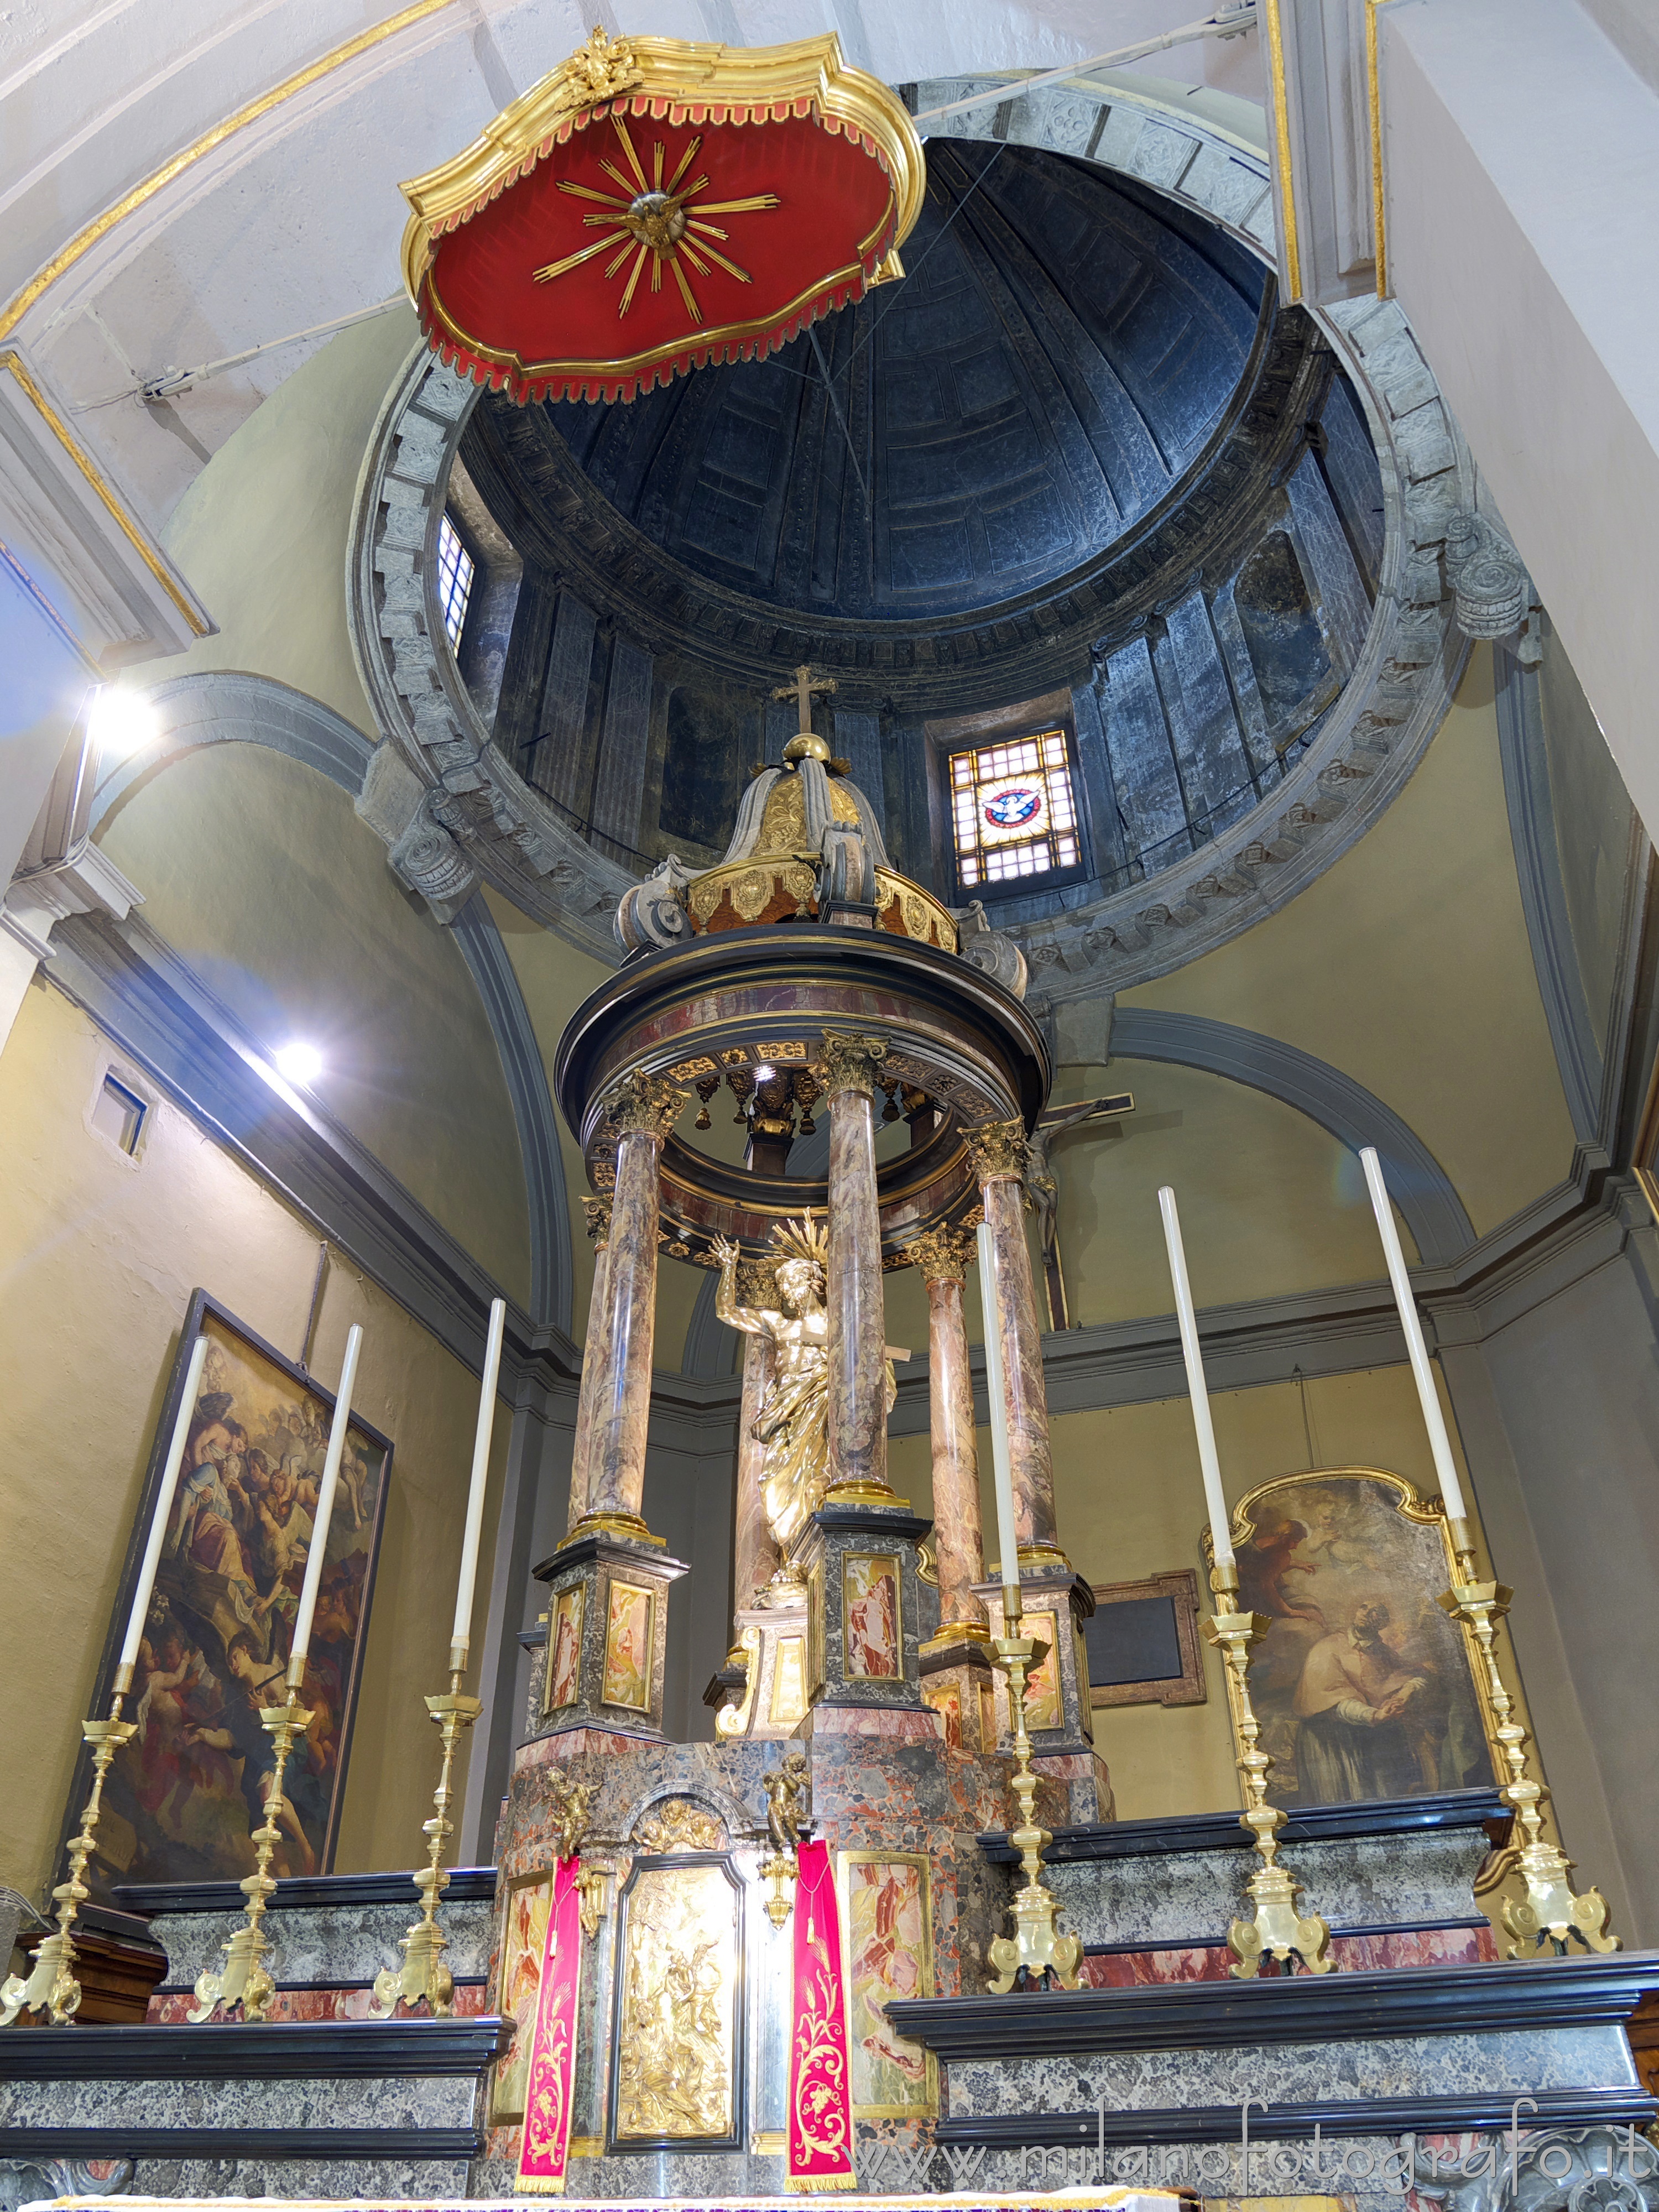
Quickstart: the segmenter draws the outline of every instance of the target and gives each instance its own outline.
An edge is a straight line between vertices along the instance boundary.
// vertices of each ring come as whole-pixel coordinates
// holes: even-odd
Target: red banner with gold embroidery
[[[795,2191],[850,2190],[857,2186],[853,2158],[853,2127],[840,1922],[828,1847],[821,1842],[803,1842],[797,1846],[799,1870],[793,1913],[793,1994],[789,2073],[787,2186]]]
[[[520,2193],[562,2194],[565,2191],[574,2090],[581,1952],[580,1895],[577,1884],[580,1860],[575,1857],[556,1863],[526,2083],[525,2115],[517,2187]]]

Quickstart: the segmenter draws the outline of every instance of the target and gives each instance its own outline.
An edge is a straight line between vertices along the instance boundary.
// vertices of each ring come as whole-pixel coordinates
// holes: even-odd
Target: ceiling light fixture
[[[160,733],[159,720],[153,704],[141,694],[116,686],[104,686],[96,692],[88,714],[88,733],[96,756],[102,763],[125,760],[155,742]]]
[[[273,1052],[272,1060],[279,1073],[289,1081],[301,1085],[313,1085],[323,1071],[324,1064],[322,1054],[315,1047],[301,1041],[291,1041]]]

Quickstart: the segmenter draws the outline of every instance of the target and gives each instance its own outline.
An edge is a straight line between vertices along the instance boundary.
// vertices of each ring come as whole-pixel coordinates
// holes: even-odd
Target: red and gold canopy
[[[909,117],[889,88],[844,64],[834,34],[773,48],[738,49],[651,38],[609,39],[597,28],[586,46],[499,116],[457,159],[401,187],[414,210],[404,240],[404,279],[433,348],[460,373],[526,402],[547,398],[627,399],[703,363],[765,357],[812,322],[902,270],[896,252],[919,214],[926,177],[921,144]]]

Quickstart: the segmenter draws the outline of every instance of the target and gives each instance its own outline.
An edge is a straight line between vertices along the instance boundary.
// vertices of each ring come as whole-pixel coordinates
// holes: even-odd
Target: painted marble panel
[[[924,2116],[937,2108],[937,2083],[931,2054],[894,2033],[883,2008],[891,1999],[933,1995],[931,1873],[928,1859],[920,1854],[881,1855],[854,1851],[839,1853],[847,1975],[849,2058],[852,2096],[856,2116]]]
[[[613,1577],[610,1585],[602,1699],[607,1705],[644,1712],[650,1709],[654,1593]]]
[[[586,1583],[578,1582],[560,1591],[554,1601],[550,1627],[550,1653],[548,1666],[547,1711],[556,1711],[575,1703],[579,1693],[580,1671]]]
[[[499,1980],[498,2010],[518,2023],[514,2047],[497,2063],[490,2111],[493,2120],[522,2119],[533,2028],[541,1983],[541,1972],[552,1898],[553,1876],[550,1869],[518,1877],[507,1886]]]
[[[847,1674],[868,1679],[901,1679],[903,1672],[900,1622],[899,1559],[891,1554],[865,1555],[848,1553],[843,1562],[843,1632]]]

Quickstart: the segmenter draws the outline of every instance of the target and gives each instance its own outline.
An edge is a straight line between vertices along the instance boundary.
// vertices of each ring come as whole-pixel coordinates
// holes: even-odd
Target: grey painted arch
[[[140,779],[204,746],[232,741],[260,744],[316,770],[356,799],[375,747],[356,727],[331,708],[271,678],[242,672],[202,672],[164,681],[145,694],[161,725],[155,740],[113,766],[95,788],[90,815],[94,830]],[[452,931],[483,1001],[499,1054],[520,1139],[529,1213],[532,1316],[569,1334],[573,1309],[573,1279],[568,1200],[554,1111],[540,1048],[506,949],[481,894],[475,893],[456,918]]]
[[[1412,1232],[1425,1266],[1449,1266],[1477,1241],[1474,1225],[1448,1175],[1415,1132],[1376,1096],[1340,1070],[1286,1042],[1205,1017],[1150,1008],[1118,1007],[1109,1036],[1112,1058],[1141,1059],[1196,1067],[1261,1091],[1305,1114],[1352,1151],[1373,1145],[1380,1154],[1388,1188]]]

